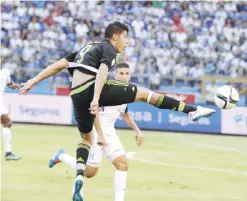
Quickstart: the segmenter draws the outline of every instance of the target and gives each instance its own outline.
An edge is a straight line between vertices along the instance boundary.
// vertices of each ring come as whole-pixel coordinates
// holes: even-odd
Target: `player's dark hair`
[[[115,67],[116,69],[125,68],[129,68],[129,64],[125,62],[120,62],[116,64]]]
[[[105,38],[107,39],[111,39],[114,33],[115,34],[120,34],[125,31],[127,31],[128,34],[129,30],[129,29],[127,25],[123,23],[117,21],[113,21],[115,22],[110,23],[105,30]]]

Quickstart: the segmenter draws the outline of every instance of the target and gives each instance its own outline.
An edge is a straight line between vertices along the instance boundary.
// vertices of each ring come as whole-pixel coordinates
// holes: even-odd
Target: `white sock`
[[[75,170],[76,170],[76,158],[71,156],[70,155],[66,153],[63,153],[59,155],[59,160],[65,163]]]
[[[126,186],[127,175],[127,171],[123,171],[117,170],[115,172],[114,180],[115,196],[115,201],[124,201]]]
[[[4,146],[4,150],[7,154],[7,152],[11,152],[11,130],[9,128],[5,127],[2,128],[2,133]]]

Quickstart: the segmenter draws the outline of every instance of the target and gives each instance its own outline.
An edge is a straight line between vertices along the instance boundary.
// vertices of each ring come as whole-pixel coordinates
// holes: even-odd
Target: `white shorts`
[[[104,156],[111,162],[115,159],[120,156],[125,155],[125,152],[123,147],[120,141],[118,135],[117,137],[116,133],[109,135],[104,134],[105,142],[105,147],[102,151],[101,148],[97,143],[97,135],[98,135],[96,131],[93,131],[94,135],[94,142],[90,150],[90,151],[87,163],[88,166],[97,167],[99,167],[102,159],[102,155],[104,152]]]
[[[6,109],[2,103],[0,103],[0,117],[5,114],[8,114],[8,110]]]

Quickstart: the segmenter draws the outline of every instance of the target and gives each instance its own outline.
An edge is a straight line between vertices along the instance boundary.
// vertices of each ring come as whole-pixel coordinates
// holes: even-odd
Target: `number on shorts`
[[[90,160],[94,160],[94,155],[96,154],[90,154],[89,157]]]

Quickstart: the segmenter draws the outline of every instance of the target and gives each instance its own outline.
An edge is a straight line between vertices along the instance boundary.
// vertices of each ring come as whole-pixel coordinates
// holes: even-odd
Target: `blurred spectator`
[[[154,68],[153,67],[152,71],[149,76],[149,84],[150,84],[149,88],[152,90],[159,90],[161,82],[161,76],[158,70]]]
[[[18,8],[17,7],[16,14],[21,17],[28,15],[27,14],[27,10],[28,10],[24,3],[21,3]]]
[[[85,42],[84,37],[80,36],[82,37],[78,37],[76,42],[73,48],[74,51],[78,50],[85,46],[86,44],[86,40]]]
[[[78,37],[82,37],[80,36],[85,37],[86,36],[89,30],[88,26],[86,25],[85,21],[82,20],[82,21],[75,26],[75,30]]]
[[[141,32],[143,29],[145,24],[144,23],[141,19],[141,17],[136,17],[138,18],[134,20],[131,25],[133,27],[135,35],[135,37],[140,38],[142,34],[142,32]]]
[[[205,98],[206,104],[210,104],[214,105],[215,103],[214,98],[215,100],[215,94],[217,90],[218,86],[217,88],[216,83],[215,81],[212,81],[212,83],[207,85],[205,88]]]
[[[29,22],[28,29],[31,31],[40,31],[41,27],[38,21],[37,17],[32,17],[32,20],[30,24]]]
[[[218,69],[217,74],[220,75],[227,75],[228,68],[229,66],[229,62],[226,61],[224,57],[223,57],[218,61],[217,65]]]
[[[17,83],[23,83],[27,81],[29,78],[30,80],[30,76],[27,75],[25,70],[23,69],[21,69],[16,72],[18,73],[15,73],[12,77],[13,81]]]
[[[197,79],[200,79],[203,75],[203,71],[201,67],[197,66],[194,66],[190,68],[189,73],[189,77]]]

